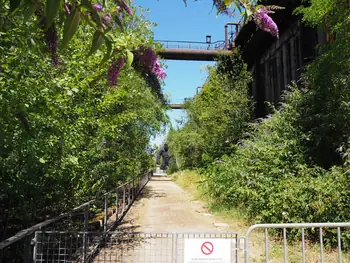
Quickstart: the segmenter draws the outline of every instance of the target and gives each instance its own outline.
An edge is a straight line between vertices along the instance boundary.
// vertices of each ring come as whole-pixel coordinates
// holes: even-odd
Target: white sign
[[[190,238],[184,240],[184,263],[232,263],[231,256],[232,247],[232,243],[231,239],[202,239]]]

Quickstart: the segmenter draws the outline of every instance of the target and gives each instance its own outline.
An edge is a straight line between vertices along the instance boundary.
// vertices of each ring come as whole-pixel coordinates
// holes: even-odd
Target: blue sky
[[[224,24],[233,20],[227,16],[216,16],[216,10],[212,8],[212,0],[198,0],[200,1],[188,0],[187,8],[184,4],[182,0],[137,0],[133,3],[144,8],[149,8],[150,12],[146,17],[151,21],[157,23],[157,27],[153,28],[156,40],[174,40],[197,41],[205,42],[206,35],[212,35],[212,42],[220,40],[224,40]],[[214,64],[213,62],[199,61],[174,61],[166,61],[167,67],[166,71],[167,75],[164,88],[165,93],[169,93],[171,102],[176,103],[181,103],[185,97],[193,97],[196,91],[196,87],[201,86],[204,82],[207,76],[205,66]],[[176,120],[184,117],[185,113],[181,110],[174,110],[167,112],[174,126],[176,124]],[[165,136],[164,134],[156,137],[151,143],[161,144]]]

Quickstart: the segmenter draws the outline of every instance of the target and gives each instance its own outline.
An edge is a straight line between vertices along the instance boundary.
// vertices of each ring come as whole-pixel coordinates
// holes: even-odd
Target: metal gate
[[[81,263],[79,262],[105,263],[184,263],[185,239],[200,239],[207,240],[223,239],[230,240],[231,244],[231,250],[230,255],[232,263],[238,263],[238,233],[147,233],[143,232],[135,233],[110,232],[106,234],[99,233],[69,232],[43,232],[39,231],[35,233],[33,261],[37,263],[42,263],[46,262],[55,263]]]
[[[240,238],[244,240],[244,247],[245,263],[256,262],[263,262],[269,263],[274,262],[282,262],[286,263],[298,262],[333,263],[337,262],[342,263],[350,263],[350,258],[348,254],[345,259],[342,255],[342,247],[344,243],[343,239],[349,236],[349,231],[350,223],[292,223],[288,224],[259,224],[251,226],[247,231],[245,237]],[[262,252],[258,261],[257,260],[252,247],[255,241],[252,237],[253,232],[259,232],[259,229],[261,234],[259,237],[264,237],[262,242],[264,247]],[[269,237],[269,231],[272,232],[277,229],[282,236],[279,241],[272,241]],[[279,246],[282,254],[278,256],[272,254],[272,247],[277,244]],[[289,234],[300,236],[299,242],[288,242],[288,236]],[[326,251],[324,241],[326,236],[332,241],[327,250]],[[312,243],[311,246],[306,243],[312,239]],[[276,237],[276,231],[270,236],[272,237]],[[311,250],[312,248],[317,250],[317,252]],[[346,232],[342,230],[347,230]]]
[[[206,240],[221,239],[230,240],[230,263],[244,262],[249,263],[253,262],[278,263],[310,262],[331,263],[335,262],[344,263],[350,262],[350,254],[343,255],[342,249],[346,244],[349,249],[350,245],[345,243],[349,238],[350,223],[307,223],[303,224],[259,224],[251,226],[247,231],[244,237],[239,237],[237,233],[133,233],[111,232],[106,233],[68,232],[47,232],[39,231],[35,233],[33,262],[67,263],[94,262],[135,263],[185,263],[184,256],[186,240],[193,240],[197,239]],[[294,235],[299,238],[297,242],[289,241],[289,235]],[[326,250],[325,236],[332,243]],[[217,263],[214,261],[197,261],[204,262]],[[274,251],[277,246],[279,254]]]

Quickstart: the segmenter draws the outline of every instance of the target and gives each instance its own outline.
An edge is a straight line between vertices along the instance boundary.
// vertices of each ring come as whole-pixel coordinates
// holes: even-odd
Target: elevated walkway
[[[184,109],[184,104],[169,104],[168,106],[172,109]]]
[[[226,56],[230,55],[233,51],[225,50],[207,50],[187,49],[183,49],[169,48],[159,52],[160,56],[165,59],[170,60],[184,60],[205,61],[214,61],[220,56]]]
[[[212,42],[210,34],[206,36],[206,42],[190,41],[181,41],[159,40],[155,40],[163,46],[164,50],[158,53],[163,58],[169,60],[183,60],[206,61],[212,61],[216,60],[220,56],[225,56],[230,55],[235,47],[234,39],[237,36],[240,24],[236,22],[229,22],[225,24],[225,40],[221,40]]]

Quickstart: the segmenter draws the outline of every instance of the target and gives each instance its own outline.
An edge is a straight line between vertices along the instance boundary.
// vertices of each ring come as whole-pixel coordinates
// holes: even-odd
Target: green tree
[[[187,115],[188,117],[184,127],[177,131],[172,131],[169,135],[168,139],[171,151],[180,164],[181,168],[198,167],[211,162],[225,154],[231,153],[235,148],[238,141],[242,136],[247,127],[247,124],[251,117],[251,103],[248,94],[248,85],[251,80],[250,74],[247,71],[245,65],[237,53],[228,59],[223,58],[215,67],[209,68],[209,74],[208,79],[202,88],[200,93],[186,104]]]
[[[60,67],[53,67],[51,57],[46,54],[47,46],[43,40],[44,35],[36,30],[34,22],[25,22],[21,16],[8,16],[9,5],[0,5],[0,124],[0,239],[4,239],[19,230],[69,209],[69,208],[115,187],[126,180],[149,169],[153,159],[149,154],[149,139],[158,132],[166,120],[164,105],[141,73],[132,66],[125,66],[119,75],[119,84],[117,88],[109,86],[107,80],[107,70],[99,65],[104,55],[100,50],[90,56],[86,56],[88,48],[82,40],[93,36],[95,30],[89,27],[79,28],[67,49],[60,54]],[[127,23],[124,33],[113,33],[131,46],[140,43],[152,43],[152,34],[148,22],[142,17],[135,16]]]

